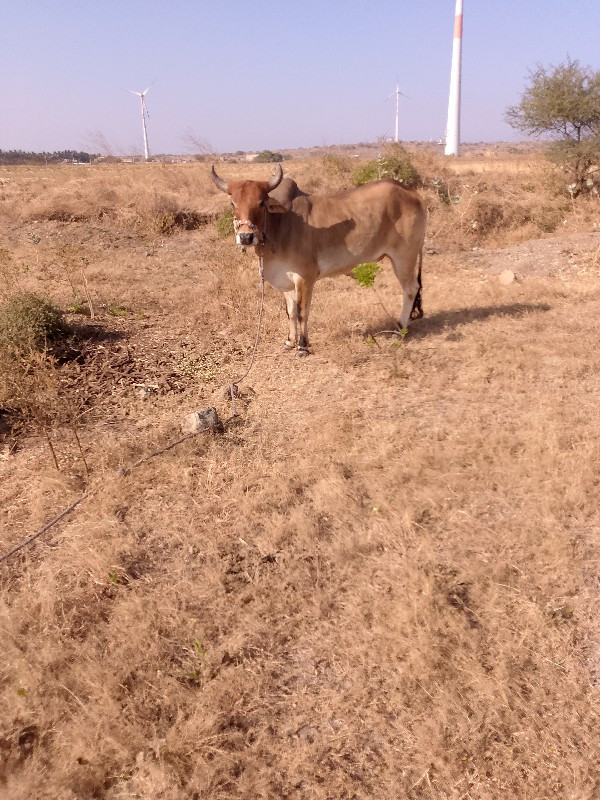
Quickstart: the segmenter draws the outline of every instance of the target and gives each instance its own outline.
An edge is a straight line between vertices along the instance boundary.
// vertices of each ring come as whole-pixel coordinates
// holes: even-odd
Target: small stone
[[[203,411],[196,411],[191,413],[185,417],[182,423],[181,428],[182,433],[187,434],[197,433],[203,430],[220,431],[224,428],[215,408],[211,407]]]
[[[139,387],[136,393],[138,397],[143,400],[147,400],[156,393],[155,387]]]
[[[500,282],[504,285],[509,285],[515,281],[516,277],[515,273],[511,270],[506,269],[499,276]]]
[[[307,742],[312,744],[315,740],[317,732],[315,728],[309,725],[303,725],[296,731],[296,735],[301,739]]]

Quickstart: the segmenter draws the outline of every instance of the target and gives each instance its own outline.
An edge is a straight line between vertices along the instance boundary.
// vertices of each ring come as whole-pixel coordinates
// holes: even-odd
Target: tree
[[[582,67],[577,60],[568,60],[555,67],[544,67],[540,65],[530,72],[530,82],[517,105],[507,108],[506,120],[513,127],[530,135],[550,138],[552,142],[548,150],[548,156],[563,168],[576,187],[577,192],[594,186],[589,174],[597,170],[600,159],[600,72],[594,72],[590,67]]]

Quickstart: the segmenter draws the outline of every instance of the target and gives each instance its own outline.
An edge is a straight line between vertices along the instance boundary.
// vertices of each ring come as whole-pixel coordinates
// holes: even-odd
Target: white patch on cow
[[[291,291],[296,287],[293,279],[294,273],[285,269],[289,266],[286,262],[281,262],[274,260],[270,260],[264,267],[264,276],[266,281],[275,288],[283,292]]]
[[[259,244],[258,238],[257,238],[256,234],[253,235],[253,239],[251,243],[250,244],[244,243],[240,240],[240,233],[236,234],[236,244],[244,246],[244,247],[255,246]]]

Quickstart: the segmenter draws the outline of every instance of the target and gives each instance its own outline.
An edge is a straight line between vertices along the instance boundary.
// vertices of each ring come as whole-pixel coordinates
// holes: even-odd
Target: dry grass
[[[598,485],[600,430],[597,412],[600,273],[595,242],[569,249],[557,238],[554,253],[568,265],[558,274],[541,267],[505,288],[493,274],[503,267],[505,253],[460,254],[474,240],[438,230],[425,263],[425,317],[402,343],[379,332],[391,327],[372,293],[343,278],[318,285],[311,315],[315,355],[300,361],[280,351],[285,316],[280,295],[268,289],[263,341],[238,423],[221,436],[201,436],[127,474],[116,470],[175,437],[185,412],[215,404],[224,418],[229,404],[217,391],[246,365],[257,312],[256,265],[209,226],[166,238],[130,225],[116,203],[114,215],[124,229],[103,222],[7,224],[0,245],[11,250],[20,288],[48,292],[66,306],[74,292],[55,255],[57,247],[75,243],[86,249],[88,286],[99,319],[79,324],[104,330],[81,357],[73,390],[88,391],[79,433],[91,475],[88,483],[73,437],[56,431],[57,472],[43,442],[33,435],[0,453],[0,543],[2,553],[91,486],[92,496],[41,541],[0,567],[0,788],[7,800],[250,798],[437,798],[458,799],[593,798],[599,789]],[[93,201],[96,182],[111,182],[121,199],[132,189],[126,172],[90,171],[81,194]],[[181,201],[197,210],[219,210],[222,199],[203,187]],[[512,215],[506,177],[485,176],[506,217]],[[459,219],[465,208],[437,201],[430,228]],[[387,269],[376,281],[387,306],[398,308],[399,290]],[[321,164],[293,163],[299,182],[321,179]],[[567,230],[592,228],[594,208],[568,216]],[[26,190],[13,170],[14,213],[24,219]],[[181,171],[189,186],[207,180],[201,168]],[[505,245],[519,237],[509,228],[494,233]],[[138,396],[139,385],[157,386],[146,400]],[[151,167],[149,183],[163,178]]]
[[[25,222],[51,220],[66,222],[100,220],[106,218],[128,226],[150,230],[159,234],[169,234],[176,228],[191,229],[210,220],[214,212],[214,197],[217,191],[207,178],[206,169],[190,166],[155,165],[149,170],[142,165],[63,167],[2,169],[11,176],[3,178],[3,192],[0,198],[0,211],[11,217],[16,216]],[[197,206],[199,197],[203,199],[202,207]]]

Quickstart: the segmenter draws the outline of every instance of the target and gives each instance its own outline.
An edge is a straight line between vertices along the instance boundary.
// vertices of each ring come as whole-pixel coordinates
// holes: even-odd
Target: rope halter
[[[260,232],[258,226],[254,223],[247,219],[243,220],[240,220],[234,217],[233,220],[234,231],[237,237],[240,226],[247,226],[250,232],[252,232],[257,240],[255,244],[247,246],[265,245],[266,239],[266,232]],[[241,245],[243,249],[246,245]]]
[[[234,230],[236,234],[241,226],[244,225],[248,227],[252,231],[258,230],[257,226],[249,220],[240,220],[234,217],[233,222]]]

